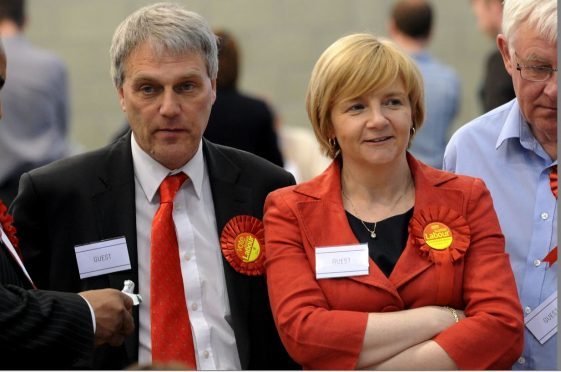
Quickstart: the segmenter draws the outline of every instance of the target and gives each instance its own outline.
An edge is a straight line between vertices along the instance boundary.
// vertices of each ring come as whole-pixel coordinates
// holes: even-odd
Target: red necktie
[[[180,266],[178,243],[172,214],[173,210],[173,201],[177,192],[187,177],[183,172],[166,178],[160,186],[160,206],[154,217],[152,224],[151,247],[151,286],[150,290],[152,359],[153,363],[181,362],[187,368],[196,368],[196,361],[190,324]]]
[[[557,200],[558,190],[558,184],[557,165],[553,165],[549,175],[550,180],[550,184],[551,190]],[[557,247],[554,247],[542,261],[547,262],[551,265],[552,265],[556,262],[557,258]]]

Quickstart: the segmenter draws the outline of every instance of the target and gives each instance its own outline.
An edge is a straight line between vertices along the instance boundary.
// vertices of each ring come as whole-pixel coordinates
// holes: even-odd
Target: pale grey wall
[[[387,36],[387,15],[394,0],[190,0],[182,2],[190,9],[203,15],[213,27],[227,28],[239,39],[243,52],[242,89],[269,99],[287,125],[309,126],[304,106],[306,87],[312,67],[322,51],[339,37],[345,34],[364,31]],[[30,20],[27,35],[34,43],[57,52],[68,64],[70,71],[72,103],[71,136],[88,150],[106,144],[124,121],[109,75],[109,63],[108,50],[114,29],[129,14],[138,8],[156,1],[124,0],[28,0]],[[435,56],[454,67],[460,76],[463,86],[462,109],[456,125],[462,124],[481,113],[476,94],[481,79],[484,56],[495,45],[478,31],[468,0],[432,0],[436,10],[436,28],[431,50]]]

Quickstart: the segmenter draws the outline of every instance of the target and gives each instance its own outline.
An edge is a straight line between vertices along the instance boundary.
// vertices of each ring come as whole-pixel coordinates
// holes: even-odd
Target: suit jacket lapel
[[[123,287],[124,280],[131,279],[138,285],[138,272],[136,230],[136,217],[134,171],[131,148],[131,137],[130,133],[122,137],[114,143],[107,153],[105,161],[98,174],[98,183],[92,196],[92,202],[95,208],[97,225],[100,237],[104,239],[125,236],[132,270],[115,272],[108,275],[110,287],[119,289]],[[138,355],[138,308],[134,307],[133,312],[137,325],[134,338],[130,336],[124,341],[130,360],[136,360]]]
[[[256,211],[252,202],[251,189],[237,184],[241,171],[238,166],[225,156],[216,145],[203,139],[203,150],[208,171],[213,199],[217,228],[219,238],[224,227],[229,220],[238,215],[246,214],[261,218],[262,211]],[[231,325],[234,331],[242,369],[247,369],[249,361],[249,337],[247,324],[250,304],[251,298],[251,278],[238,274],[222,255],[224,270],[232,321]]]
[[[224,225],[233,217],[245,213],[250,215],[254,215],[253,205],[252,207],[251,189],[238,185],[238,181],[241,171],[237,165],[231,161],[221,152],[217,146],[203,139],[203,150],[206,164],[209,174],[210,184],[212,193],[218,232],[220,235]]]
[[[0,284],[11,284],[20,286],[26,289],[30,289],[34,288],[34,285],[30,279],[23,270],[12,251],[2,242],[0,242]]]

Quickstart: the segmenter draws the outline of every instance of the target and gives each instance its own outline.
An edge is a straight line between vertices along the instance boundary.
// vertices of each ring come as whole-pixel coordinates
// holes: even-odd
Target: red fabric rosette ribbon
[[[262,221],[252,216],[246,215],[234,216],[225,226],[221,234],[220,243],[223,254],[226,259],[235,270],[240,273],[245,275],[256,276],[263,275],[265,271],[264,266],[265,258],[264,227]]]
[[[454,210],[441,206],[424,209],[413,215],[409,225],[409,235],[413,240],[413,244],[421,256],[437,265],[437,290],[436,305],[443,305],[450,303],[453,291],[454,276],[453,263],[458,261],[465,255],[470,243],[470,229],[464,217]]]
[[[3,230],[14,247],[20,256],[21,257],[18,247],[19,240],[16,236],[16,230],[13,225],[13,217],[8,213],[8,209],[6,205],[0,200],[0,223]]]

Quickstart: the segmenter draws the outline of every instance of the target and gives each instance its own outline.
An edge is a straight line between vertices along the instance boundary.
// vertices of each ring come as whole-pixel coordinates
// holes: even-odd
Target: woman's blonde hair
[[[339,151],[338,144],[333,139],[333,128],[330,117],[333,106],[338,102],[345,99],[352,99],[373,91],[387,87],[399,78],[402,82],[411,104],[413,133],[422,126],[425,114],[423,84],[422,77],[413,60],[403,51],[389,40],[378,38],[370,34],[353,34],[341,38],[326,49],[320,57],[313,69],[308,88],[306,102],[307,112],[316,136],[324,153],[331,158],[335,158]]]

